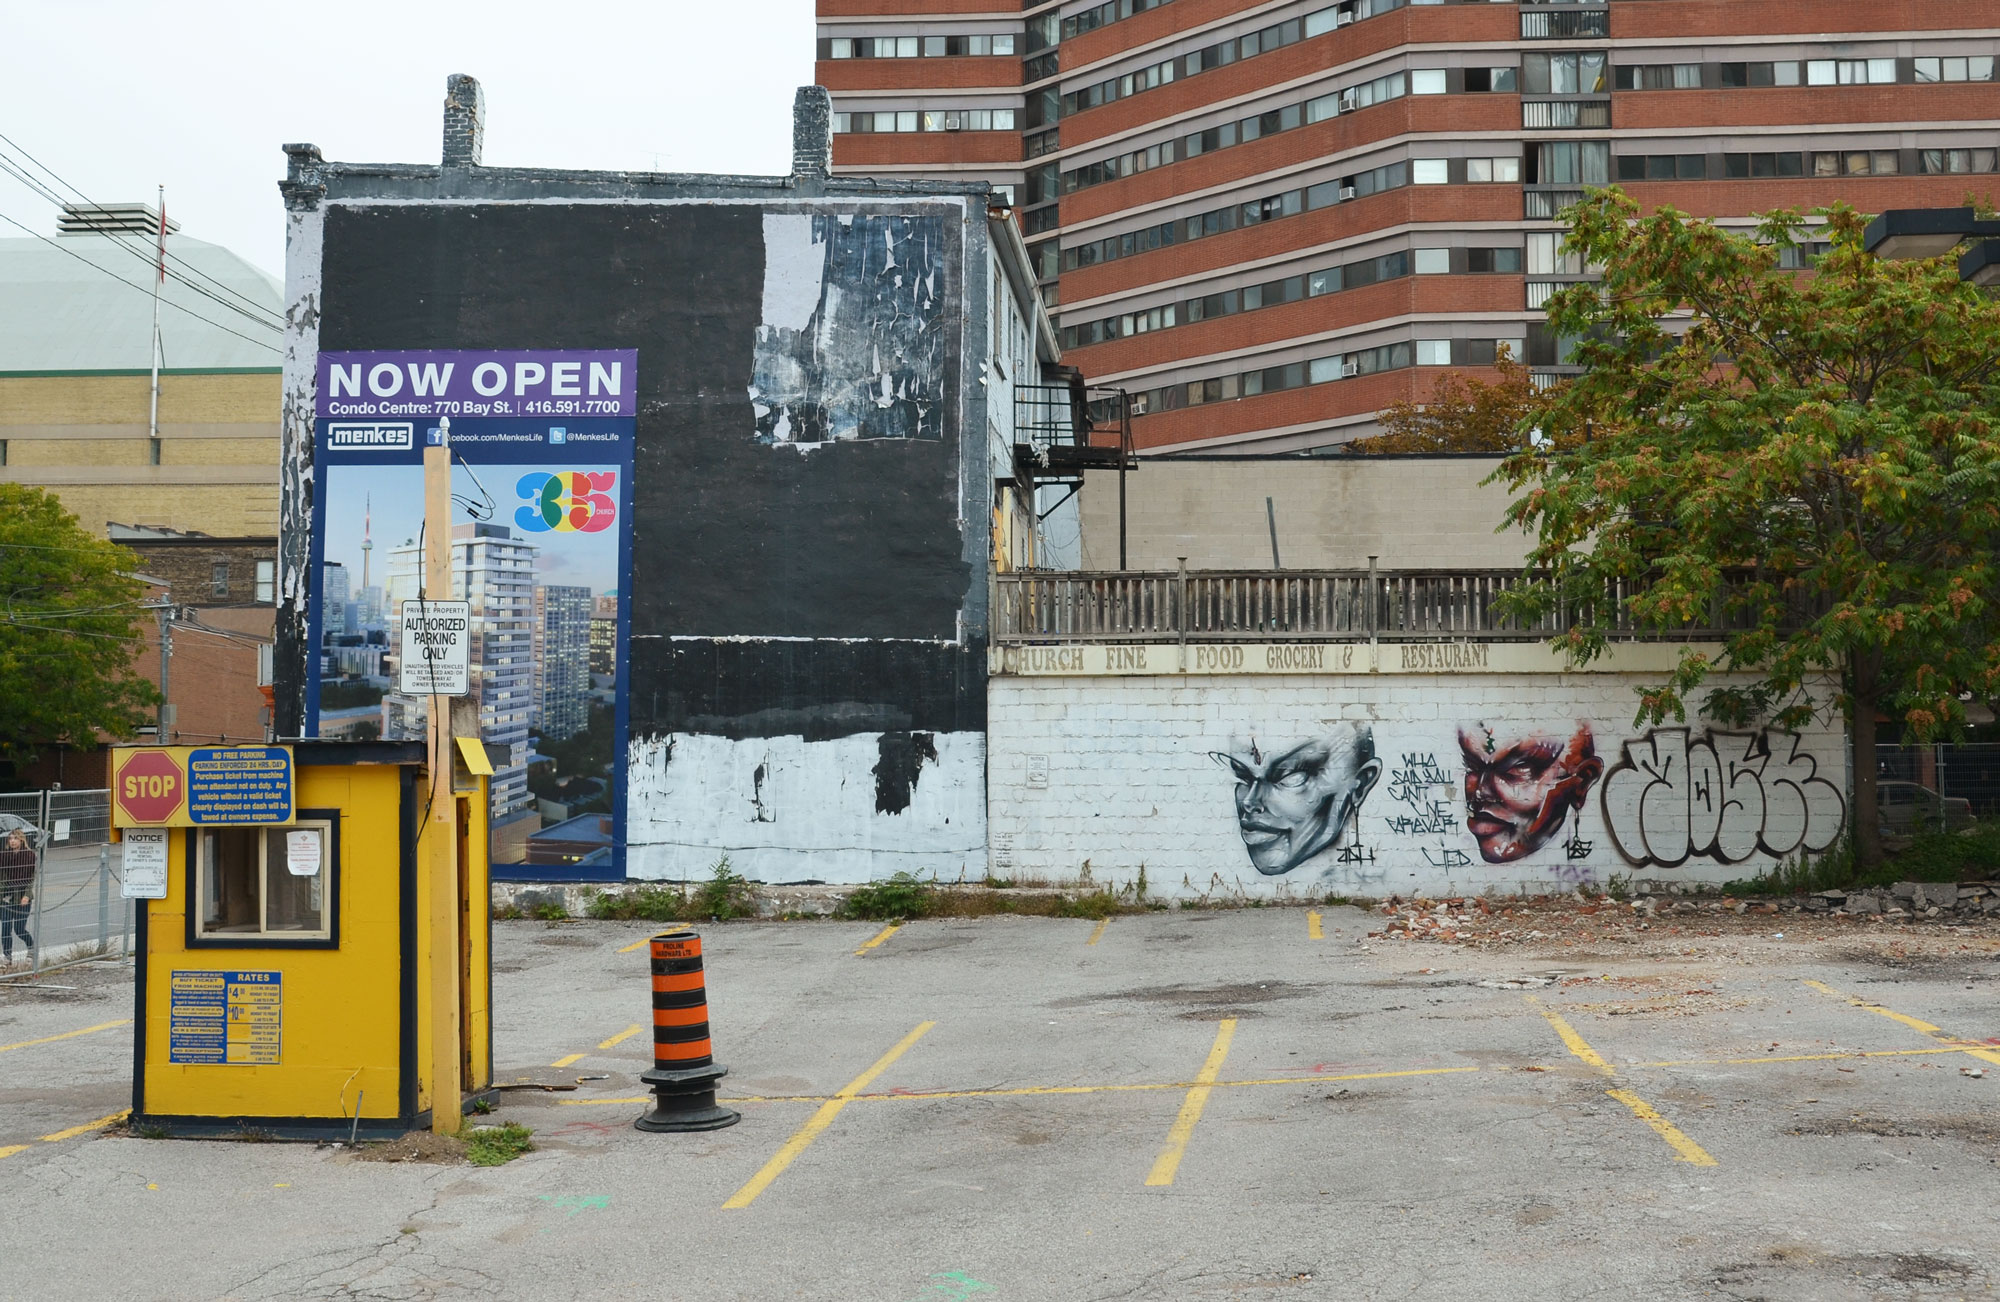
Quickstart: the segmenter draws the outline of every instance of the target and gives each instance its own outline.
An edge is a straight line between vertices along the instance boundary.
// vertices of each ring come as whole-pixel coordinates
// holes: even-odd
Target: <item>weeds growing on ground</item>
[[[1818,891],[1886,886],[1900,881],[1947,882],[2000,876],[2000,824],[1982,824],[1962,833],[1929,831],[1918,834],[1903,848],[1887,857],[1882,867],[1866,874],[1857,869],[1851,837],[1845,837],[1818,857],[1801,855],[1785,859],[1769,873],[1724,884],[1725,893],[1740,895],[1801,895]]]
[[[473,1164],[483,1166],[500,1166],[534,1149],[531,1140],[532,1130],[514,1121],[495,1127],[484,1127],[463,1132],[467,1156]]]
[[[1165,903],[1149,898],[1149,884],[1142,866],[1131,885],[1116,889],[1092,883],[1086,866],[1075,886],[1005,893],[1013,884],[1003,879],[988,879],[976,884],[943,884],[904,872],[856,888],[843,903],[840,917],[859,920],[904,920],[933,917],[978,917],[1005,915],[1100,919],[1117,914],[1165,908]]]
[[[585,910],[588,917],[601,920],[643,920],[657,922],[686,922],[732,919],[753,916],[757,910],[753,884],[732,869],[726,855],[714,866],[712,879],[690,890],[686,884],[664,885],[642,885],[625,892],[595,894],[589,898]]]
[[[496,920],[520,920],[526,916],[523,910],[515,903],[509,902],[494,909],[492,917]]]
[[[566,921],[569,916],[567,909],[561,901],[556,899],[544,899],[534,904],[528,915],[534,919],[549,922]]]

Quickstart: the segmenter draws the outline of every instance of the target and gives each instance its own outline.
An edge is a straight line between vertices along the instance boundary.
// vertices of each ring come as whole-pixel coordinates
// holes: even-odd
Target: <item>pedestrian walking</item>
[[[35,943],[26,926],[34,887],[37,858],[21,830],[17,828],[7,832],[4,844],[0,844],[0,953],[8,964],[12,962],[14,938],[17,934],[26,949],[32,950]]]

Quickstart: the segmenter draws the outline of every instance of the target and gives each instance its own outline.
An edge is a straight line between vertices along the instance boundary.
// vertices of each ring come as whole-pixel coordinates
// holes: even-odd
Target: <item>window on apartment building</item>
[[[260,603],[269,603],[275,600],[275,561],[260,560],[255,563],[255,600]]]
[[[1414,95],[1435,95],[1447,93],[1448,83],[1446,69],[1416,69],[1409,72],[1409,92]]]
[[[1522,249],[1513,247],[1467,248],[1467,272],[1473,274],[1520,274],[1523,266]]]
[[[1797,151],[1781,151],[1768,153],[1733,153],[1724,155],[1724,176],[1730,178],[1796,177],[1804,174],[1804,153]]]
[[[1511,67],[1488,67],[1466,68],[1464,72],[1465,90],[1470,93],[1501,92],[1516,92],[1519,88],[1519,69]]]
[[[227,562],[217,562],[211,565],[210,594],[215,597],[226,597],[229,593],[230,581],[229,566]]]
[[[1563,235],[1558,232],[1537,232],[1526,235],[1526,267],[1528,275],[1584,275],[1584,263],[1580,254],[1562,248]]]
[[[1812,155],[1812,174],[1817,177],[1850,176],[1875,176],[1896,175],[1900,171],[1898,151],[1892,150],[1852,150],[1835,152],[1817,152]]]
[[[1081,34],[1160,6],[1168,0],[1110,0],[1110,2],[1061,18],[1061,39],[1070,40]]]
[[[1468,183],[1519,183],[1521,179],[1521,160],[1517,157],[1500,158],[1470,158],[1466,160],[1466,178]]]
[[[1449,248],[1421,248],[1413,250],[1412,264],[1416,275],[1449,274],[1451,270],[1451,252]]]
[[[1451,340],[1418,340],[1415,344],[1415,364],[1419,366],[1447,366],[1451,364]]]
[[[1965,57],[1919,57],[1914,60],[1915,80],[1920,83],[1975,81],[1994,80],[1995,58],[1991,56],[1969,56]]]
[[[1895,58],[1866,59],[1812,60],[1806,61],[1805,85],[1889,84],[1896,82]]]
[[[1441,159],[1410,159],[1410,169],[1411,183],[1415,185],[1441,185],[1449,183],[1449,160]]]
[[[1011,56],[1016,53],[1016,37],[1011,34],[983,34],[964,36],[928,36],[923,39],[922,53],[926,57],[964,57]]]
[[[1014,109],[968,109],[885,112],[837,113],[833,115],[833,131],[837,134],[860,134],[929,131],[958,131],[1015,130],[1016,117]]]
[[[1600,93],[1608,89],[1606,80],[1607,56],[1601,51],[1557,54],[1528,54],[1523,56],[1520,81],[1522,93],[1543,94],[1577,94]]]
[[[1989,148],[1966,148],[1962,149],[1925,149],[1920,152],[1921,172],[1928,174],[1973,173],[1990,173],[1996,171],[1996,150]]]
[[[1531,184],[1603,186],[1610,183],[1610,159],[1608,142],[1548,142],[1536,144],[1529,156],[1531,169],[1525,179]]]
[[[1795,61],[1777,62],[1726,62],[1719,65],[1719,84],[1726,88],[1782,86],[1796,86],[1801,84],[1800,65]]]
[[[1613,86],[1619,90],[1640,90],[1700,88],[1702,84],[1702,66],[1698,63],[1649,65],[1621,65],[1614,69]]]
[[[1689,154],[1685,155],[1620,155],[1617,160],[1617,180],[1622,181],[1657,181],[1706,179],[1706,160],[1704,155]]]

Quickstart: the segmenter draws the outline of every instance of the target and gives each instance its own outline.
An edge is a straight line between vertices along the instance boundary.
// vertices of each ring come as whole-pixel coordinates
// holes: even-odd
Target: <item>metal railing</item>
[[[25,903],[11,893],[0,901],[8,909],[7,952],[1,971],[39,971],[96,958],[127,958],[131,952],[133,910],[120,889],[122,858],[109,844],[109,792],[104,790],[53,790],[0,794],[0,835],[10,828],[22,828],[37,859]]]
[[[1500,614],[1497,598],[1527,581],[1518,570],[1415,571],[1335,571],[1017,572],[996,575],[991,637],[995,644],[1086,642],[1235,641],[1526,641],[1546,639],[1595,614],[1594,609],[1561,607],[1526,623]],[[1680,640],[1719,637],[1728,626],[1716,620],[1664,631],[1641,625],[1627,613],[1627,589],[1607,591],[1613,636],[1633,640]]]
[[[1570,39],[1586,37],[1604,37],[1609,35],[1609,8],[1546,9],[1524,7],[1521,13],[1521,38],[1526,39]]]

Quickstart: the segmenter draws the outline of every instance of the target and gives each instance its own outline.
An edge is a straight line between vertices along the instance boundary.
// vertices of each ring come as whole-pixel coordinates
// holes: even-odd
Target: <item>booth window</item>
[[[301,819],[291,826],[210,827],[197,830],[199,886],[192,939],[233,942],[332,941],[333,891],[338,844],[333,821]]]

